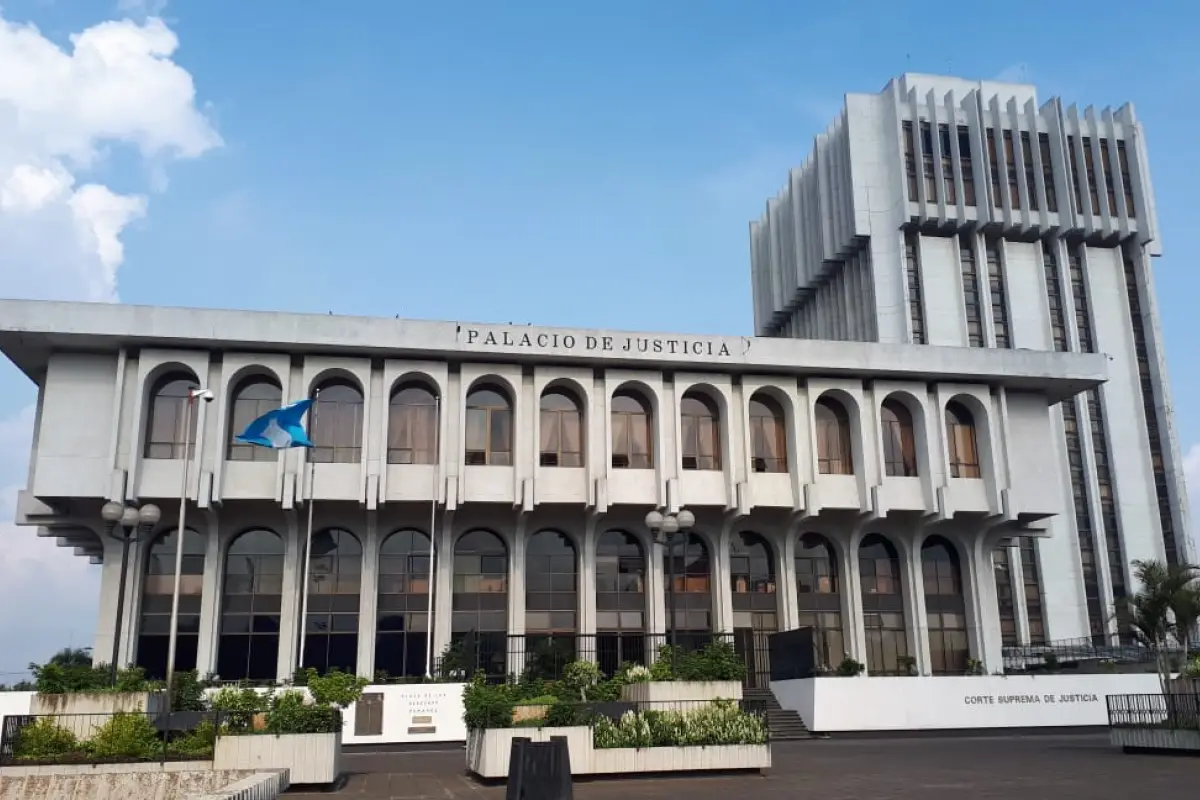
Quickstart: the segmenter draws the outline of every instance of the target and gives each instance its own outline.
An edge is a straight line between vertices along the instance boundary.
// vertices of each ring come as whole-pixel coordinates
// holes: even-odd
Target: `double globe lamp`
[[[682,509],[678,513],[665,515],[657,510],[653,510],[646,514],[645,523],[652,534],[655,543],[664,544],[667,548],[669,624],[670,643],[674,647],[677,642],[676,637],[677,621],[676,617],[674,544],[677,538],[686,538],[686,532],[695,525],[695,516],[690,510]],[[676,536],[683,533],[683,537]]]

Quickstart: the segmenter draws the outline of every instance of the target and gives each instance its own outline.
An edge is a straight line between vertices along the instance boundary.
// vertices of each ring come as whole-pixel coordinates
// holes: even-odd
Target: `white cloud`
[[[117,11],[135,16],[155,16],[160,15],[167,5],[167,0],[118,0]]]
[[[123,193],[89,179],[89,173],[114,146],[133,149],[151,168],[153,190],[166,188],[163,166],[173,159],[197,157],[222,143],[219,136],[196,104],[192,75],[171,60],[179,40],[161,19],[106,21],[71,36],[65,50],[43,36],[33,25],[10,22],[0,14],[0,296],[108,301],[118,298],[118,271],[124,258],[122,232],[149,210],[145,195]],[[25,484],[34,413],[32,405],[0,423],[0,609],[0,672],[18,669],[68,644],[89,645],[94,631],[98,570],[48,539],[13,524],[17,493]],[[120,11],[144,16],[161,12],[164,3],[122,1]]]

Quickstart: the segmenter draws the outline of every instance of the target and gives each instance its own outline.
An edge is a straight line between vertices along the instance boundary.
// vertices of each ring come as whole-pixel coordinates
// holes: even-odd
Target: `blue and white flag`
[[[267,413],[254,420],[248,425],[243,433],[234,438],[237,442],[275,449],[282,449],[313,446],[302,424],[303,417],[309,410],[313,402],[310,398]]]

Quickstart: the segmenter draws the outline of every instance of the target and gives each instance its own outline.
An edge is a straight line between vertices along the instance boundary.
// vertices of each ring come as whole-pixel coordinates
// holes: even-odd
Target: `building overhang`
[[[736,375],[787,376],[983,384],[1045,394],[1053,403],[1101,384],[1107,379],[1107,356],[1017,349],[970,348],[771,338],[655,333],[269,312],[0,299],[0,351],[34,382],[41,383],[52,354],[59,352],[98,353],[136,352],[146,348],[478,362],[496,361],[549,365],[726,373]]]

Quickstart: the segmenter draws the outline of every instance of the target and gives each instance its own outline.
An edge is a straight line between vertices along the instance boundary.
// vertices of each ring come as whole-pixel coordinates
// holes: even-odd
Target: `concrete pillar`
[[[224,555],[226,548],[222,546],[222,537],[219,519],[216,513],[206,513],[206,520],[204,572],[202,578],[202,589],[200,627],[197,656],[197,672],[202,677],[215,673],[219,644],[221,597],[223,587]]]
[[[450,644],[452,633],[452,602],[454,555],[453,512],[447,512],[443,516],[440,528],[436,533],[438,540],[435,549],[435,586],[433,628],[433,646],[432,661],[435,670],[440,659]]]
[[[373,679],[375,672],[375,653],[378,594],[378,576],[379,550],[381,543],[378,527],[378,514],[374,511],[367,511],[365,534],[362,541],[363,551],[363,559],[360,578],[358,637],[357,675]]]
[[[508,624],[509,643],[507,657],[507,670],[509,674],[520,675],[524,669],[524,646],[513,646],[525,633],[525,563],[527,515],[520,513],[517,518],[509,544],[508,583],[507,591],[508,609]]]
[[[301,593],[307,587],[307,576],[303,575],[305,545],[304,537],[306,528],[301,527],[296,513],[288,513],[284,532],[285,550],[280,617],[280,627],[277,666],[277,679],[291,679],[298,665],[298,639],[300,627]]]

